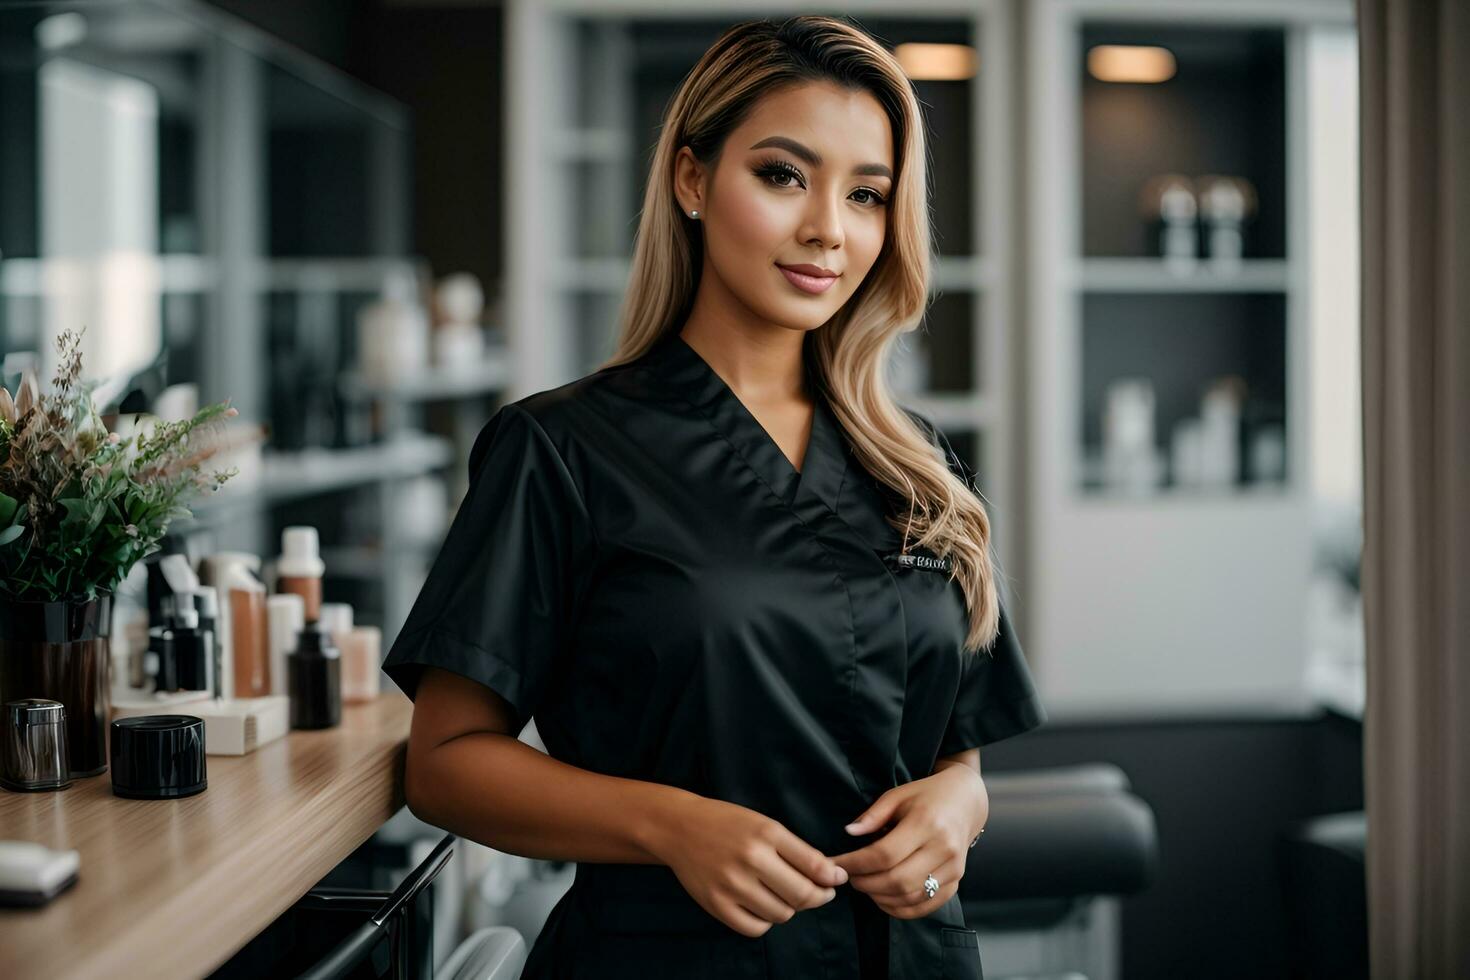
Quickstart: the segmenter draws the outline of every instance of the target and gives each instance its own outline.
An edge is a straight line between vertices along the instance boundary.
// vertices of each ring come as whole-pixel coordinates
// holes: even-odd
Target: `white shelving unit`
[[[513,0],[507,4],[507,236],[507,317],[513,398],[570,380],[594,368],[610,351],[628,269],[647,156],[658,134],[638,116],[638,97],[661,105],[718,31],[742,19],[800,14],[792,5],[762,1],[671,8],[654,0]],[[884,41],[955,39],[978,47],[980,71],[969,80],[919,84],[966,87],[954,100],[964,109],[966,199],[959,199],[962,188],[939,186],[932,191],[946,209],[964,208],[971,240],[936,258],[933,297],[966,301],[962,312],[944,308],[947,327],[967,331],[967,339],[941,338],[968,353],[966,388],[905,392],[901,400],[932,415],[976,469],[995,518],[997,553],[1008,567],[1020,531],[1016,500],[1018,413],[1005,409],[1014,401],[1012,325],[1010,103],[1012,7],[1002,0],[934,0],[913,3],[858,1],[843,8],[863,26],[880,25]],[[663,100],[635,88],[640,68],[647,69],[653,51],[670,68]],[[921,333],[904,338],[914,354],[941,339]]]
[[[17,188],[36,182],[35,206],[6,213],[6,254],[0,255],[0,336],[6,349],[38,349],[44,364],[54,331],[88,325],[88,368],[110,374],[108,354],[130,371],[167,350],[170,383],[195,382],[205,403],[228,398],[246,424],[297,421],[271,404],[292,383],[270,385],[276,317],[294,317],[294,335],[329,346],[354,303],[422,270],[408,251],[408,114],[405,106],[200,0],[138,0],[127,4],[82,5],[84,13],[24,5],[0,14],[15,49],[7,106],[36,103],[35,118],[15,112],[6,127],[8,177]],[[272,526],[273,508],[328,494],[379,502],[386,519],[372,550],[378,560],[349,565],[352,577],[382,579],[384,609],[363,610],[391,636],[417,591],[413,559],[430,547],[396,533],[394,500],[404,482],[453,463],[453,445],[398,425],[383,443],[341,449],[265,447],[258,480],[250,487],[230,483],[216,496],[194,502],[194,521],[176,523],[173,531],[206,534],[218,548],[245,548],[271,560],[280,546]],[[35,78],[27,79],[21,44],[44,34],[52,41],[35,48]],[[364,557],[365,545],[324,536],[324,543]],[[396,402],[404,391],[369,393]],[[71,145],[60,145],[55,133],[72,133]],[[498,360],[487,383],[502,378]]]
[[[1031,427],[1027,494],[1029,513],[1024,624],[1033,665],[1054,717],[1305,711],[1310,701],[1303,682],[1307,646],[1305,607],[1312,560],[1310,468],[1311,251],[1319,240],[1308,196],[1306,39],[1313,30],[1351,25],[1353,10],[1349,1],[1199,3],[1192,0],[1037,0],[1027,5],[1029,155],[1036,165],[1028,195],[1028,380]],[[1159,258],[1083,256],[1083,31],[1097,23],[1134,31],[1144,45],[1151,31],[1182,27],[1224,31],[1250,27],[1280,34],[1284,55],[1284,257],[1247,258],[1234,272],[1174,275]],[[1125,296],[1140,304],[1171,294],[1214,301],[1211,295],[1258,293],[1283,301],[1287,482],[1208,492],[1168,489],[1139,499],[1084,490],[1082,416],[1084,367],[1085,298]]]

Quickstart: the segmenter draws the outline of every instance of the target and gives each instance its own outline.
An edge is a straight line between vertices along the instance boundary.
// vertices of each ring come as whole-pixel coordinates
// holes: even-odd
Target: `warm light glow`
[[[978,70],[978,54],[972,46],[958,44],[920,43],[903,43],[896,46],[894,53],[907,75],[913,80],[962,80],[974,77]]]
[[[1087,58],[1088,70],[1093,77],[1104,82],[1160,83],[1173,77],[1176,72],[1176,62],[1171,52],[1162,47],[1125,45],[1098,45],[1089,49]]]

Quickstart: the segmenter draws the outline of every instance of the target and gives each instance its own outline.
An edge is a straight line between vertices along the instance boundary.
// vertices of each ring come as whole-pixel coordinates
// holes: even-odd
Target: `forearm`
[[[407,777],[411,809],[420,818],[460,836],[508,853],[543,859],[611,863],[660,864],[661,844],[675,825],[678,806],[698,797],[684,790],[664,784],[604,775],[566,764],[508,735],[483,732],[459,736],[425,753]]]

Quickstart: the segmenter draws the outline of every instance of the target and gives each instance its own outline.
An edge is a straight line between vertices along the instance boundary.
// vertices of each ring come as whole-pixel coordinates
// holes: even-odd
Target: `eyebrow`
[[[749,147],[753,150],[769,147],[783,148],[810,165],[819,168],[823,165],[823,158],[817,152],[794,140],[783,136],[771,136]],[[854,175],[879,176],[893,179],[891,168],[879,163],[867,163],[856,166],[853,171]]]

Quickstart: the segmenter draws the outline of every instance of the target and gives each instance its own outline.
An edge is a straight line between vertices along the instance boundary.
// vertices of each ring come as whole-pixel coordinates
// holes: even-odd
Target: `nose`
[[[816,245],[826,248],[840,248],[845,238],[841,217],[841,201],[834,199],[835,191],[831,194],[813,194],[809,196],[810,205],[805,216],[804,223],[799,237],[805,244]]]

